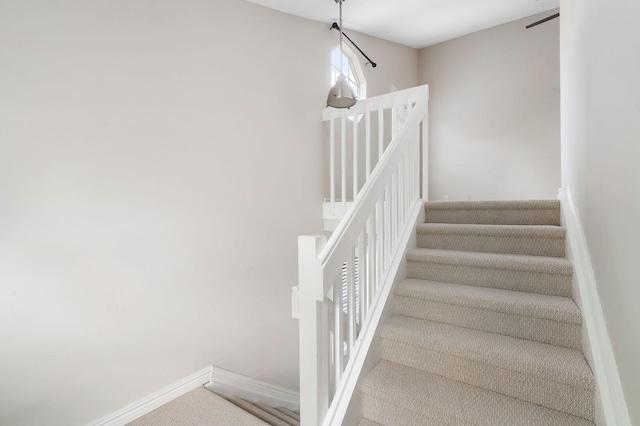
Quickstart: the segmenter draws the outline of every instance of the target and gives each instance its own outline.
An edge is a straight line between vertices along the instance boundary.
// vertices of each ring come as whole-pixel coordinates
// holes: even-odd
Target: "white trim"
[[[137,419],[163,405],[181,396],[186,393],[199,387],[209,382],[210,380],[213,367],[210,366],[179,381],[141,399],[101,419],[90,424],[93,426],[123,426]]]
[[[299,393],[282,387],[277,386],[233,372],[217,367],[212,367],[211,382],[205,387],[214,392],[223,396],[230,396],[235,395],[250,401],[259,401],[272,406],[281,406],[293,410],[299,410],[300,402],[300,397]]]
[[[558,194],[562,207],[563,219],[567,232],[567,256],[574,264],[574,276],[577,286],[573,288],[579,292],[576,298],[583,312],[586,342],[583,347],[595,376],[597,396],[604,424],[610,426],[630,426],[631,422],[620,379],[614,354],[597,290],[597,285],[590,260],[585,236],[575,203],[569,186],[560,188]]]
[[[379,295],[372,306],[366,322],[358,338],[358,343],[354,348],[353,358],[349,362],[343,374],[340,386],[337,390],[333,400],[338,402],[331,405],[323,423],[326,426],[343,424],[351,401],[362,374],[366,359],[374,339],[388,299],[394,284],[397,279],[397,272],[406,257],[406,250],[400,248],[392,260]],[[424,215],[420,216],[424,209],[424,203],[421,199],[417,201],[410,213],[410,218],[398,243],[398,247],[407,247],[411,238],[415,233],[415,228],[420,219],[424,220]]]

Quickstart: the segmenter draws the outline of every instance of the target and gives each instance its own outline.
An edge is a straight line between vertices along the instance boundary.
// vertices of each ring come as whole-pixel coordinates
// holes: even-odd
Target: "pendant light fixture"
[[[330,90],[327,100],[327,106],[338,108],[348,108],[356,104],[357,100],[356,95],[347,78],[342,71],[344,58],[343,49],[342,12],[342,4],[344,0],[335,0],[339,5],[340,53],[340,72],[333,87]]]

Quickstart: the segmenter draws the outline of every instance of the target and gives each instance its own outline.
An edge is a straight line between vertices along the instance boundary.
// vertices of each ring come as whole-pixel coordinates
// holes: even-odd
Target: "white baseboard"
[[[91,426],[123,426],[186,393],[210,382],[212,370],[213,367],[207,367],[198,372],[191,375],[127,406],[118,411],[92,423]]]
[[[570,187],[562,187],[557,194],[562,206],[563,223],[567,231],[567,256],[573,262],[575,284],[574,289],[579,293],[573,296],[582,309],[585,341],[583,345],[583,349],[592,369],[596,379],[596,396],[598,400],[596,406],[596,424],[601,424],[609,426],[631,426],[631,422],[605,320],[599,297],[595,278],[590,260],[584,232],[572,195]]]
[[[300,397],[299,393],[233,372],[217,367],[212,367],[211,378],[211,382],[206,385],[206,388],[222,396],[230,396],[235,395],[248,400],[252,402],[259,401],[275,407],[283,407],[297,411],[300,407]]]

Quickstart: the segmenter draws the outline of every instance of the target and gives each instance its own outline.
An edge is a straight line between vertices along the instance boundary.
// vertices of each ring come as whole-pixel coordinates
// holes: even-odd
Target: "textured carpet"
[[[240,408],[258,418],[271,426],[283,426],[300,424],[298,422],[292,420],[289,421],[283,413],[265,404],[259,403],[251,403],[237,396],[228,397],[228,400]]]
[[[133,426],[247,426],[264,426],[266,423],[246,412],[230,402],[203,387],[200,387],[164,405],[129,424]]]
[[[461,326],[575,349],[581,349],[582,335],[582,315],[576,304],[570,298],[464,285],[412,279],[407,279],[396,286],[396,314]]]
[[[565,231],[560,225],[560,204],[555,200],[536,201],[454,202],[425,203],[427,222],[416,227],[418,247],[407,254],[408,278],[395,286],[396,315],[381,326],[381,361],[362,379],[363,425],[593,425],[595,381],[581,350],[582,314],[571,297],[573,267],[565,257]]]
[[[428,224],[418,224],[417,231],[418,247],[426,247],[438,249],[466,251],[517,254],[554,257],[565,257],[565,229],[556,226],[506,225],[449,224],[439,223]]]
[[[406,426],[413,425],[461,425],[512,426],[520,425],[535,426],[583,426],[594,425],[590,421],[504,395],[399,364],[383,360],[364,378],[362,385],[364,418],[382,425]]]
[[[533,200],[531,201],[470,201],[448,202],[430,202],[425,205],[426,223],[472,224],[519,225],[547,225],[560,226],[560,204],[558,200]]]

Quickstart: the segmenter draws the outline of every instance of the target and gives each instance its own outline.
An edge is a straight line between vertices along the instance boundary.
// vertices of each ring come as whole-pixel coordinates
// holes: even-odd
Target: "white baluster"
[[[371,114],[370,105],[368,102],[366,106],[365,117],[365,135],[366,141],[365,139],[366,160],[365,158],[366,166],[366,178],[368,178],[371,172]]]
[[[401,201],[402,199],[401,208],[401,222],[404,223],[407,218],[408,206],[409,201],[408,192],[409,183],[408,176],[408,154],[409,148],[408,146],[403,155],[401,164],[402,172],[402,184]]]
[[[389,238],[390,234],[389,230],[391,215],[389,209],[389,183],[388,181],[384,187],[384,198],[382,218],[383,225],[382,229],[382,233],[384,241],[382,249],[382,272],[384,273],[387,267],[387,260],[389,252]]]
[[[382,106],[378,111],[378,163],[384,152],[384,112]]]
[[[356,304],[355,281],[355,261],[354,256],[355,250],[355,246],[349,251],[349,255],[347,259],[347,289],[348,323],[348,328],[347,330],[348,334],[347,338],[349,359],[351,357],[356,337]]]
[[[343,370],[343,358],[344,354],[343,347],[343,334],[342,330],[343,326],[343,322],[342,318],[344,314],[342,308],[342,303],[343,299],[342,294],[342,282],[340,276],[335,282],[333,286],[334,322],[333,326],[334,344],[333,342],[334,356],[334,360],[333,371],[335,383],[339,383]]]
[[[398,207],[398,182],[397,167],[396,171],[392,174],[390,186],[390,198],[389,202],[390,212],[390,234],[391,232],[389,251],[389,255],[390,257],[391,249],[396,241],[398,222],[397,205]]]
[[[359,148],[358,133],[358,119],[357,114],[354,113],[353,118],[353,135],[352,139],[353,143],[353,193],[352,200],[356,201],[355,200],[359,190],[358,179],[358,152]]]
[[[368,278],[367,276],[368,264],[366,252],[366,238],[368,225],[365,227],[358,237],[357,247],[358,267],[359,289],[360,294],[359,299],[360,327],[363,326],[369,306],[367,302],[369,296],[367,285]]]
[[[332,111],[330,115],[330,138],[329,145],[330,167],[330,197],[331,211],[334,216],[336,212],[336,198],[335,193],[336,181],[335,158],[335,122]]]
[[[400,231],[402,228],[404,216],[403,208],[404,209],[403,203],[404,201],[403,193],[404,187],[403,177],[402,162],[402,158],[401,158],[398,166],[397,183],[397,188],[396,195],[397,193],[396,210],[397,219],[396,226],[396,242],[400,235]]]
[[[342,211],[342,215],[346,214],[346,210],[347,196],[346,192],[347,186],[347,181],[346,156],[347,150],[346,146],[347,142],[346,129],[346,110],[342,110],[341,119],[341,189]]]
[[[376,267],[374,291],[377,296],[378,286],[382,277],[384,257],[384,244],[385,242],[383,229],[384,219],[383,213],[384,193],[377,202],[376,207]]]
[[[377,241],[376,234],[376,230],[375,215],[376,209],[375,206],[367,221],[367,233],[368,237],[367,246],[367,257],[368,261],[367,280],[367,306],[371,306],[373,300],[375,288],[376,264],[377,266],[376,257],[377,253],[376,248]]]
[[[429,133],[428,118],[428,104],[427,106],[427,112],[421,124],[422,144],[422,150],[423,154],[421,163],[422,167],[422,199],[428,202],[429,198],[429,138],[428,131]]]

